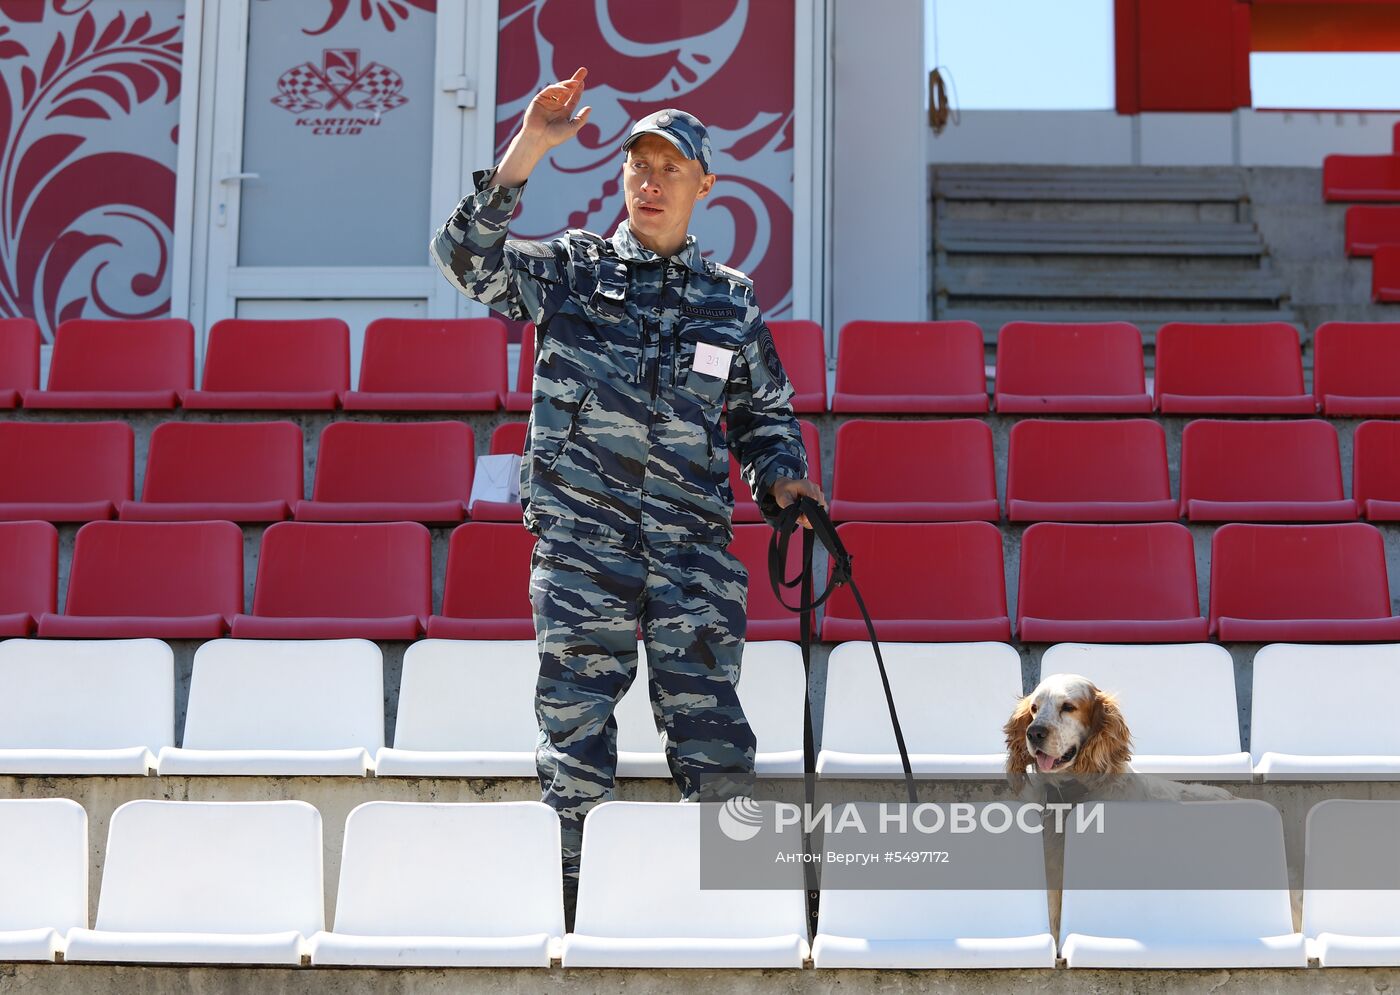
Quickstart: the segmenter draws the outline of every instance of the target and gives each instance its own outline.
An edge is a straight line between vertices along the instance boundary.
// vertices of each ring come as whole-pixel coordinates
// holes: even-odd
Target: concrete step
[[[949,298],[964,297],[989,300],[1096,301],[1233,301],[1275,304],[1287,298],[1287,286],[1270,271],[1194,274],[1188,282],[1177,273],[1144,271],[1128,273],[1108,271],[1086,273],[1040,267],[947,267],[936,271],[936,293]]]
[[[1293,311],[1285,307],[1277,309],[1224,308],[1207,303],[1203,308],[1177,304],[1160,308],[1114,307],[1101,309],[1086,307],[984,307],[957,305],[941,308],[936,315],[939,320],[966,320],[975,322],[982,328],[986,343],[994,344],[998,330],[1007,322],[1021,320],[1063,322],[1127,321],[1137,326],[1144,336],[1144,344],[1150,348],[1154,342],[1157,328],[1170,321],[1183,321],[1209,323],[1235,323],[1280,321],[1296,323],[1297,319]],[[1305,342],[1308,337],[1307,329],[1303,329]]]
[[[960,254],[1018,254],[1198,257],[1225,256],[1258,258],[1266,249],[1256,228],[1247,222],[1201,223],[1124,222],[1111,224],[1088,221],[985,220],[961,218],[941,219],[935,232],[937,250]]]
[[[933,169],[933,197],[948,200],[1090,201],[1191,202],[1236,202],[1246,199],[1244,181],[1237,170],[1122,167],[1017,167],[986,165],[940,166]]]
[[[1158,202],[1126,201],[1093,202],[1073,200],[1031,200],[961,201],[937,200],[931,203],[939,223],[954,219],[1022,221],[1095,222],[1111,226],[1123,224],[1187,223],[1227,224],[1250,220],[1248,202],[1210,202],[1188,201]]]

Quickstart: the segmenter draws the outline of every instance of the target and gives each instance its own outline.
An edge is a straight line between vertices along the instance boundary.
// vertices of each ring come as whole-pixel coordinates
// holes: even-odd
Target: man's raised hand
[[[522,137],[551,149],[574,137],[587,121],[592,107],[585,106],[574,115],[583,93],[587,69],[581,66],[571,78],[551,84],[540,91],[531,101],[526,110],[521,131]]]

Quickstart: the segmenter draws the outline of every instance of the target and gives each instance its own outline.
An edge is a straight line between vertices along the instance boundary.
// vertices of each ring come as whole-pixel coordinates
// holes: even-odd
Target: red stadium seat
[[[77,319],[62,322],[57,329],[46,390],[29,390],[24,392],[24,406],[36,409],[103,409],[122,410],[175,408],[181,392],[192,388],[194,372],[194,335],[192,325],[184,319],[130,320],[126,321]]]
[[[749,488],[743,478],[739,464],[731,452],[729,481],[734,501],[732,523],[758,523],[763,521],[762,516]],[[821,481],[822,475],[820,435],[815,424],[806,420],[798,419],[808,462],[808,477],[815,481]]]
[[[1327,322],[1318,327],[1314,335],[1314,392],[1324,414],[1331,417],[1400,416],[1400,322],[1375,322],[1371,323]]]
[[[884,413],[982,413],[988,411],[982,329],[968,321],[909,322],[851,321],[840,330],[835,389],[831,407],[834,412]]]
[[[344,321],[329,318],[298,320],[226,319],[215,323],[210,329],[201,390],[184,392],[182,402],[185,407],[200,410],[335,410],[339,396],[349,389],[349,330]]]
[[[57,530],[48,522],[28,521],[0,523],[0,637],[24,637],[32,634],[39,616],[57,611],[58,547]]]
[[[792,406],[795,413],[821,413],[827,411],[827,371],[823,328],[817,323],[806,319],[768,322],[781,363],[794,391]]]
[[[412,423],[337,422],[326,427],[321,436],[312,500],[296,503],[295,520],[319,522],[417,521],[427,523],[455,523],[463,521],[473,479],[475,443],[472,429],[461,421]]]
[[[1397,122],[1394,127],[1393,132],[1392,150],[1395,154],[1400,155],[1400,122]]]
[[[1400,155],[1334,155],[1325,156],[1323,163],[1323,192],[1325,201],[1382,202],[1400,202]]]
[[[534,349],[535,327],[532,323],[526,325],[522,331],[515,389],[506,393],[505,410],[513,412],[525,412],[531,409],[533,386]]]
[[[943,421],[889,421],[849,420],[838,427],[830,513],[834,521],[939,522],[980,520],[1000,521],[991,428],[979,419],[958,419]]]
[[[263,535],[256,580],[252,614],[235,616],[231,630],[234,638],[301,639],[361,638],[380,640],[411,640],[419,637],[431,611],[431,539],[426,526],[410,522],[359,524],[313,524],[286,522],[271,525]]]
[[[1352,206],[1347,208],[1345,222],[1345,238],[1347,255],[1354,257],[1370,257],[1380,245],[1400,244],[1400,206]]]
[[[1195,642],[1207,638],[1207,621],[1199,609],[1193,540],[1188,529],[1176,522],[1096,525],[1045,523],[1029,526],[1022,538],[1016,626],[1020,640],[1028,642]]]
[[[23,392],[37,390],[39,385],[41,334],[37,323],[28,318],[0,319],[0,410],[18,407]]]
[[[427,621],[428,638],[471,639],[534,639],[535,633],[529,589],[530,566],[535,537],[519,523],[468,523],[455,529],[450,540],[444,592],[443,614],[433,616]]]
[[[303,495],[303,439],[301,429],[290,421],[243,423],[168,422],[157,426],[151,436],[141,501],[123,501],[118,513],[122,521],[187,521],[220,520],[255,523],[284,521]]]
[[[1155,392],[1157,409],[1168,414],[1314,414],[1317,408],[1313,396],[1305,390],[1298,332],[1293,326],[1280,322],[1249,324],[1198,324],[1170,322],[1159,327],[1155,349]]]
[[[1015,320],[1000,330],[997,347],[995,393],[997,411],[1007,413],[1149,413],[1152,409],[1152,399],[1146,390],[1141,335],[1136,327],[1126,322],[1073,323],[1048,323]]]
[[[107,639],[145,637],[193,639],[216,638],[227,633],[229,620],[243,608],[243,538],[239,526],[226,522],[133,523],[129,522],[92,522],[80,529],[75,542],[64,614],[45,614],[39,619],[38,634],[42,637]]]
[[[748,574],[746,639],[753,642],[776,640],[797,641],[800,637],[800,617],[783,606],[773,592],[768,570],[769,539],[774,533],[766,525],[754,524],[734,525],[734,537],[728,549],[746,566]],[[801,537],[798,533],[789,544],[786,579],[797,577],[801,564]],[[797,604],[800,597],[800,588],[785,589],[783,597],[790,604]],[[813,637],[817,635],[816,623],[813,619]]]
[[[491,317],[470,319],[377,319],[366,327],[358,390],[346,392],[341,401],[345,410],[394,411],[497,411],[506,393],[506,328],[501,320]]]
[[[1273,526],[1231,524],[1217,529],[1213,535],[1210,592],[1210,631],[1223,641],[1280,642],[1395,641],[1400,638],[1400,618],[1392,616],[1382,535],[1375,527],[1363,522],[1325,525]]]
[[[1385,245],[1377,248],[1372,258],[1372,300],[1378,303],[1391,303],[1400,302],[1400,245]]]
[[[1356,519],[1356,503],[1344,497],[1337,432],[1331,424],[1321,419],[1290,421],[1229,421],[1202,419],[1188,423],[1182,435],[1180,513],[1192,521],[1343,521]]]
[[[132,498],[133,484],[134,435],[129,425],[119,422],[55,423],[9,422],[0,424],[0,504],[0,520],[7,521],[38,519],[53,522],[83,522],[113,518],[118,504]]]
[[[489,451],[490,455],[523,455],[528,423],[523,421],[513,421],[499,424],[492,434]],[[475,521],[498,522],[520,522],[524,511],[519,501],[505,502],[479,500],[469,506],[468,515]]]
[[[1400,521],[1400,422],[1367,421],[1358,426],[1353,436],[1353,480],[1352,493],[1363,515],[1370,521]]]
[[[1010,622],[1007,612],[1001,534],[997,526],[984,522],[954,523],[846,523],[837,530],[852,557],[854,575],[881,640],[929,642],[1010,641]],[[850,589],[842,587],[827,601],[820,637],[828,641],[865,640],[869,638]]]
[[[1007,508],[1010,521],[1093,522],[1173,521],[1179,516],[1171,494],[1165,434],[1161,424],[1147,419],[1128,419],[1119,421],[1064,421],[1024,420],[1011,426],[1007,478]]]

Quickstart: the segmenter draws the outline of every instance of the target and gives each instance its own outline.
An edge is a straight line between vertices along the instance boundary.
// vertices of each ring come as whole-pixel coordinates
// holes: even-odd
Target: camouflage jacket
[[[731,447],[767,519],[778,512],[769,490],[778,477],[805,478],[806,460],[800,430],[791,409],[792,391],[754,297],[752,284],[742,273],[704,260],[692,236],[677,255],[664,259],[639,244],[624,220],[610,239],[576,229],[543,243],[507,238],[507,226],[524,188],[493,185],[494,169],[474,174],[475,187],[431,241],[432,254],[445,275],[465,294],[509,317],[536,325],[535,367],[527,447],[520,477],[526,525],[537,535],[572,533],[627,542],[730,541],[733,498],[728,477]]]

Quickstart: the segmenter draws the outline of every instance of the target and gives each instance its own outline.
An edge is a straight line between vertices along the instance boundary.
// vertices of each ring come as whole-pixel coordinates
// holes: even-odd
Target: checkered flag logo
[[[399,73],[377,62],[360,67],[360,51],[353,49],[328,49],[323,51],[320,67],[308,61],[285,71],[277,80],[278,94],[270,99],[274,104],[293,114],[313,110],[363,110],[378,114],[399,107],[409,101],[402,93],[404,82]]]

